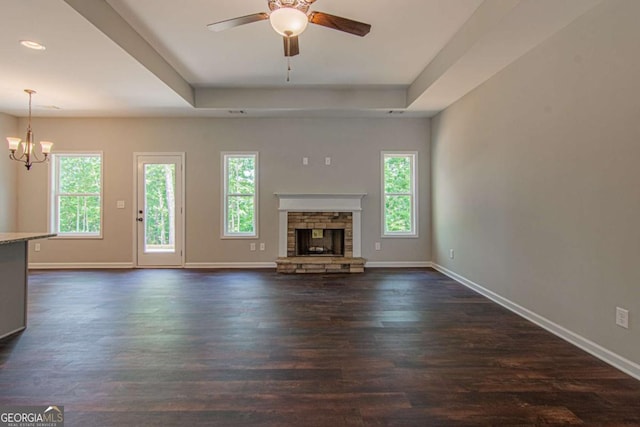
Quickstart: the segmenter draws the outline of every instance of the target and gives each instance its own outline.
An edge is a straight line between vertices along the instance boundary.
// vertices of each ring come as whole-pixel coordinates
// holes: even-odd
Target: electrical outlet
[[[454,249],[450,249],[449,254],[450,259],[454,259],[455,255]]]
[[[41,248],[41,247],[40,243],[35,243],[34,247],[34,251],[36,252],[40,252]]]
[[[305,166],[309,164],[309,158],[307,157],[303,157],[302,160],[302,164],[305,165]]]
[[[331,165],[331,157],[325,157],[325,165]]]
[[[261,251],[265,251],[266,246],[264,242],[262,242],[261,244],[260,242],[259,249]]]
[[[376,251],[380,251],[381,250],[381,246],[380,242],[375,242],[375,249]]]
[[[628,326],[629,316],[629,311],[620,307],[616,307],[616,325],[617,325],[626,329],[628,329],[629,325]]]
[[[256,251],[256,244],[254,243],[250,243],[250,251]]]

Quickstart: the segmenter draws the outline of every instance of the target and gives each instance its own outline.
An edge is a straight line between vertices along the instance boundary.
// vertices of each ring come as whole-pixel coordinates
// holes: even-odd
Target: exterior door
[[[184,239],[184,211],[183,206],[184,154],[143,154],[135,154],[136,173],[136,251],[138,267],[182,267],[184,263],[183,251]]]

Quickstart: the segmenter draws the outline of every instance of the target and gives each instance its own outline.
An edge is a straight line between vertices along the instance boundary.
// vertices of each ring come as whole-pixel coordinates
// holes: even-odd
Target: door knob
[[[138,223],[139,222],[143,222],[143,218],[137,218]]]

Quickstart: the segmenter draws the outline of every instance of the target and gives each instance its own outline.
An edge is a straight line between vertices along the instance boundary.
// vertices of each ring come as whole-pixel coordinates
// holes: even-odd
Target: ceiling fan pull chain
[[[291,62],[291,34],[293,34],[289,31],[287,31],[286,34],[287,59],[287,77],[286,81],[290,83]]]

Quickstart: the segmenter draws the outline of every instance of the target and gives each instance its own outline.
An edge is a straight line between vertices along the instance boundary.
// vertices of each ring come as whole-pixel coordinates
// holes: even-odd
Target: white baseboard
[[[543,328],[557,336],[589,353],[601,360],[639,380],[640,380],[640,365],[617,354],[603,347],[572,331],[567,329],[532,311],[527,309],[468,279],[436,263],[432,263],[433,268],[474,291],[484,296],[520,316]]]
[[[197,269],[247,269],[276,268],[276,262],[231,262],[229,263],[186,263],[184,268]],[[372,268],[403,268],[432,267],[432,262],[418,262],[410,261],[408,262],[366,262],[365,267]]]
[[[131,263],[29,263],[29,269],[42,269],[131,269],[136,267]],[[209,262],[199,263],[185,263],[184,268],[191,269],[276,269],[276,262]],[[425,268],[432,267],[432,263],[423,261],[393,261],[389,262],[367,262],[365,266],[369,268]]]
[[[276,262],[232,262],[230,263],[186,263],[184,268],[199,269],[247,269],[276,268]],[[365,267],[374,268],[391,268],[432,267],[432,262],[418,262],[410,261],[408,262],[366,262]]]
[[[364,264],[366,268],[427,268],[432,267],[432,262],[424,261],[388,261],[390,262],[382,261],[368,261]]]
[[[133,263],[29,263],[29,269],[37,270],[38,269],[130,269],[134,268]]]
[[[2,339],[9,336],[17,333],[26,329],[26,327],[22,326],[24,327],[21,327],[12,331],[6,333],[0,336],[0,339]]]
[[[186,263],[184,268],[193,269],[276,269],[276,262],[229,262],[227,263]]]

